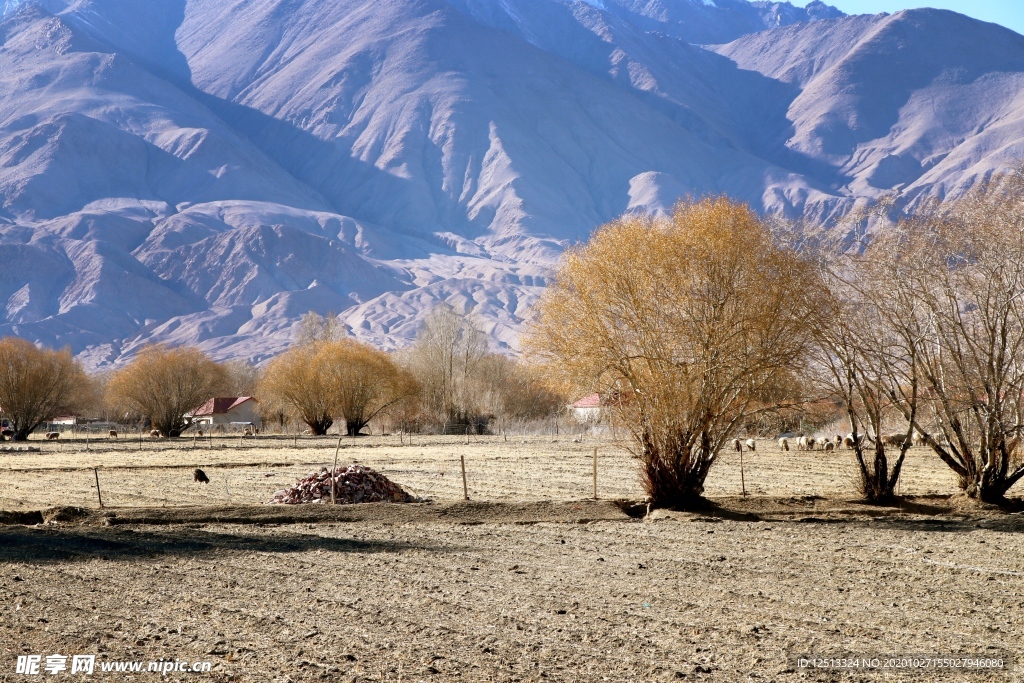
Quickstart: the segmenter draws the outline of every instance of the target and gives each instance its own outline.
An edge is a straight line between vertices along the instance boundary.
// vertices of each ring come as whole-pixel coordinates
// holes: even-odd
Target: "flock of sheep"
[[[837,435],[833,438],[825,437],[810,437],[802,435],[793,437],[795,450],[810,451],[819,450],[827,452],[835,451],[843,447],[850,450],[854,449],[856,442],[853,434],[849,434],[844,437]],[[749,451],[756,451],[756,441],[752,439],[741,440],[735,438],[732,443],[734,450],[738,452]],[[881,437],[882,444],[900,447],[904,444],[905,434],[896,434]],[[790,437],[783,437],[778,440],[779,449],[783,451],[790,451]],[[912,438],[912,445],[917,446],[923,445],[923,438],[920,434],[915,432]],[[865,441],[874,441],[871,437],[861,434],[857,437],[862,445]]]
[[[244,437],[252,437],[259,434],[259,429],[254,427],[246,427],[241,435]],[[46,432],[44,436],[45,440],[56,440],[60,438],[62,432],[56,431]],[[149,432],[149,437],[154,438],[165,438],[163,432],[154,429]],[[118,438],[118,434],[117,430],[111,429],[108,434],[108,438]],[[13,437],[13,430],[9,433],[5,430],[0,436],[0,441],[5,437]],[[196,436],[203,437],[205,433],[201,430],[196,430]]]

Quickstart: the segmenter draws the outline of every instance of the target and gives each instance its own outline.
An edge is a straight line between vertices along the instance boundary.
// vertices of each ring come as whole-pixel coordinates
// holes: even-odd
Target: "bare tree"
[[[225,389],[227,396],[255,396],[260,378],[260,368],[244,360],[235,359],[223,364],[227,375],[227,385]]]
[[[404,355],[404,360],[421,385],[423,408],[436,420],[452,424],[467,425],[477,419],[480,408],[474,387],[487,352],[485,337],[469,318],[460,314],[447,304],[441,304],[435,308],[425,320],[414,345]]]
[[[861,254],[829,242],[829,250],[821,252],[821,285],[818,314],[811,319],[818,373],[827,391],[842,403],[851,427],[854,453],[859,467],[861,491],[871,502],[887,502],[894,497],[906,454],[912,443],[913,426],[920,403],[920,384],[915,363],[919,342],[910,328],[902,324],[915,310],[915,295],[901,276],[903,265],[900,250],[892,249],[891,238],[881,237]],[[887,439],[883,429],[898,419],[901,423],[902,438]],[[887,447],[898,448],[898,454],[890,468]]]
[[[209,399],[223,393],[227,387],[228,377],[224,368],[210,359],[201,351],[193,347],[170,348],[157,345],[144,348],[129,365],[116,372],[107,384],[108,403],[128,412],[147,418],[154,428],[171,437],[179,436],[193,421],[188,414],[199,408]]]
[[[63,413],[72,412],[89,399],[90,380],[68,349],[57,351],[37,347],[24,339],[9,337],[0,340],[0,413],[10,421],[15,441],[23,441],[44,422]]]
[[[915,415],[905,408],[903,412],[933,450],[956,473],[961,487],[969,496],[996,503],[1003,501],[1007,491],[1024,476],[1024,457],[1019,446],[1024,426],[1024,197],[1024,178],[1017,174],[999,179],[955,204],[935,207],[896,226],[884,249],[897,254],[902,267],[897,275],[915,303],[889,312],[896,331],[916,340],[913,364],[921,386],[921,410]]]
[[[296,344],[300,346],[307,346],[322,342],[338,341],[344,338],[346,334],[343,326],[333,312],[328,312],[326,316],[322,316],[310,310],[301,320],[296,338]]]
[[[690,506],[700,503],[706,477],[720,450],[752,410],[757,397],[799,362],[806,343],[807,279],[814,275],[794,253],[777,246],[768,227],[748,207],[720,198],[678,204],[669,218],[627,215],[600,229],[585,246],[570,250],[539,305],[539,315],[525,343],[532,354],[546,362],[551,373],[562,373],[582,390],[599,391],[612,399],[632,434],[634,453],[642,463],[645,486],[655,506]]]
[[[516,360],[496,354],[489,354],[481,359],[479,375],[476,382],[477,387],[473,393],[486,412],[505,421],[514,420],[534,420],[552,416],[564,409],[568,399],[543,379],[539,369]]]

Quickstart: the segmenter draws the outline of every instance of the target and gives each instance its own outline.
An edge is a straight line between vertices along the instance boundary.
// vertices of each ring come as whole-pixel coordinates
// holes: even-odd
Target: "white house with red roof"
[[[245,396],[241,397],[219,397],[210,399],[192,415],[194,424],[219,425],[242,424],[250,424],[260,427],[261,423],[258,400],[253,397]]]
[[[582,423],[596,423],[600,421],[603,402],[600,393],[592,393],[576,401],[569,406],[570,411],[576,421]]]

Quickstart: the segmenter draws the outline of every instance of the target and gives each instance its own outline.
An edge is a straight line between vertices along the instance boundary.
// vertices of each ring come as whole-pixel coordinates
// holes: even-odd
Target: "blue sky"
[[[827,4],[835,6],[849,14],[874,14],[882,12],[893,12],[903,9],[922,7],[931,7],[953,10],[986,21],[1002,24],[1024,35],[1024,0],[920,0],[916,2],[912,0],[822,0]],[[794,3],[802,6],[807,4],[806,0],[800,0]]]

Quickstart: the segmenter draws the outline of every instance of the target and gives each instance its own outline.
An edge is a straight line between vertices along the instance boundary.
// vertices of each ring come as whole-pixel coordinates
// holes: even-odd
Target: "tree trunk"
[[[901,447],[899,456],[890,474],[883,438],[879,436],[875,441],[874,454],[874,461],[869,468],[863,457],[861,448],[857,446],[856,451],[861,477],[861,484],[862,492],[868,502],[882,504],[891,502],[895,497],[895,492],[905,457],[907,447]]]
[[[358,423],[346,422],[346,426],[347,436],[354,437],[358,436],[361,430],[365,425],[365,423]]]
[[[27,441],[33,429],[25,427],[15,429],[12,441]]]
[[[318,420],[306,421],[306,423],[314,436],[322,436],[326,435],[328,430],[333,424],[333,419],[327,418],[323,418]]]
[[[986,503],[1000,505],[1006,503],[1006,494],[1012,484],[1008,484],[1006,478],[1001,476],[995,467],[981,470],[975,473],[974,481],[967,481],[964,490],[968,496]]]
[[[650,498],[652,508],[692,509],[704,507],[707,503],[703,497],[704,486],[710,463],[710,454],[699,446],[681,447],[670,452],[658,448],[649,440],[645,441],[642,454],[644,486]]]

